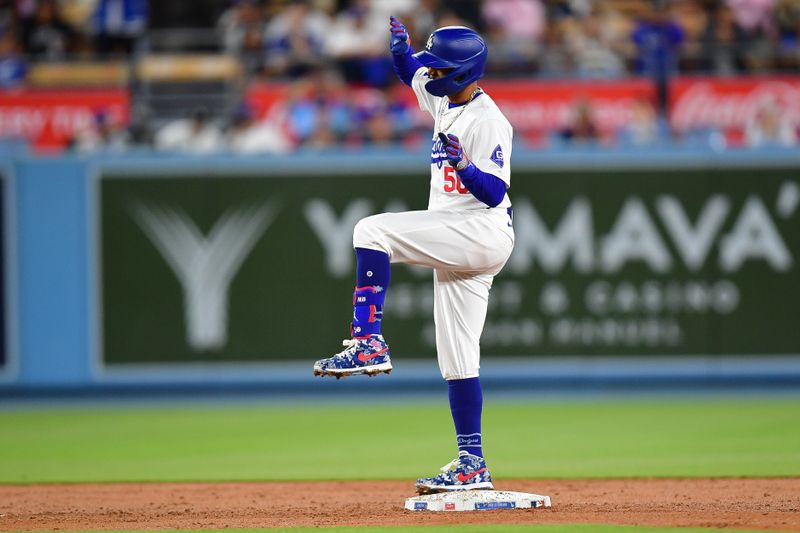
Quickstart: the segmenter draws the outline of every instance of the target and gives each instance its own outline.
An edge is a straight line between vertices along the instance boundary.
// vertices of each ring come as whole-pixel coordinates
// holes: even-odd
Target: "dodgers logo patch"
[[[431,164],[435,164],[439,170],[443,165],[446,160],[446,154],[444,144],[437,138],[432,141]]]
[[[500,167],[503,168],[504,164],[504,156],[500,145],[496,145],[498,146],[494,149],[490,159],[494,162]]]

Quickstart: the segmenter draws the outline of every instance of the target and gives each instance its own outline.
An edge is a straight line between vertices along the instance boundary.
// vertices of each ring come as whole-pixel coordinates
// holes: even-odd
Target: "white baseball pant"
[[[402,263],[434,268],[434,314],[438,360],[441,375],[447,380],[472,378],[479,375],[480,359],[479,342],[487,311],[489,291],[494,277],[502,268],[513,250],[514,234],[506,208],[493,209],[412,211],[399,213],[385,213],[364,218],[354,227],[353,246],[387,252],[391,263]]]

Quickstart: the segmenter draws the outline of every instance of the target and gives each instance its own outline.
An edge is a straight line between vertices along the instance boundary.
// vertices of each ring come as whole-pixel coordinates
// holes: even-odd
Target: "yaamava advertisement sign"
[[[483,356],[703,354],[800,354],[800,276],[796,262],[800,253],[800,180],[796,169],[743,169],[739,170],[588,172],[516,172],[510,194],[514,204],[515,250],[503,272],[495,279],[482,344]],[[348,332],[353,284],[352,228],[361,218],[379,212],[426,208],[426,176],[315,176],[301,177],[207,176],[200,173],[162,178],[111,174],[100,178],[100,325],[102,360],[107,364],[129,363],[288,360],[312,360],[332,354]],[[396,357],[429,357],[435,354],[431,271],[395,264],[385,312],[384,329]]]

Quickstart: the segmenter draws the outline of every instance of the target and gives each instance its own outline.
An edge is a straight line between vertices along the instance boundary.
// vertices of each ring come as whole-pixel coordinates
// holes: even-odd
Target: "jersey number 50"
[[[444,169],[444,192],[453,192],[457,190],[459,194],[466,194],[470,191],[464,186],[453,167],[445,166]]]

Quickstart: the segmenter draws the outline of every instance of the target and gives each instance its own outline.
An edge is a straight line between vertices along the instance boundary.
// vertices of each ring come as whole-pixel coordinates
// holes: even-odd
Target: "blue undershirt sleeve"
[[[496,176],[482,171],[471,162],[468,166],[461,171],[457,171],[458,176],[462,182],[476,198],[491,207],[495,207],[503,201],[506,191],[506,186],[505,182]]]
[[[411,87],[413,78],[418,69],[424,66],[417,60],[413,56],[413,49],[409,46],[404,54],[392,54],[394,69],[397,75],[402,82]]]

